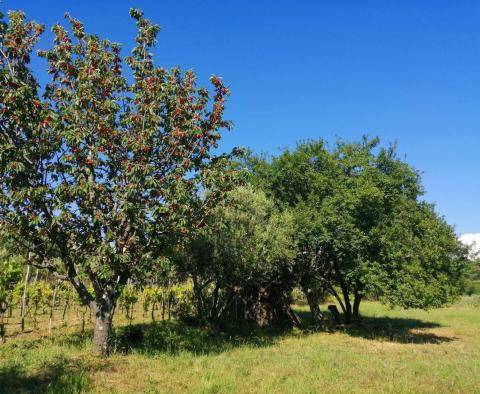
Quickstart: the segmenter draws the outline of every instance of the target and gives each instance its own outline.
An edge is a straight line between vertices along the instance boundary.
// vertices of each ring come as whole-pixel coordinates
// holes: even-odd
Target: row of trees
[[[270,160],[240,153],[238,149],[227,155],[215,154],[221,130],[231,126],[223,117],[225,99],[229,91],[220,78],[212,76],[213,93],[196,85],[194,72],[156,67],[151,52],[160,29],[135,9],[129,11],[139,30],[131,56],[122,57],[120,45],[85,32],[83,23],[67,15],[70,31],[60,25],[53,26],[54,48],[38,52],[47,62],[51,81],[42,92],[29,66],[32,50],[43,31],[42,25],[27,20],[22,12],[10,12],[8,22],[0,22],[0,230],[28,266],[43,269],[72,285],[83,304],[89,306],[95,316],[93,340],[95,354],[106,355],[115,305],[128,282],[140,286],[155,278],[173,277],[177,283],[192,283],[196,315],[216,331],[225,317],[267,324],[277,321],[301,324],[290,308],[290,294],[295,285],[303,288],[315,319],[320,321],[319,298],[328,292],[338,300],[347,324],[358,318],[361,299],[371,294],[389,303],[409,307],[432,307],[444,304],[458,295],[467,265],[464,250],[456,240],[453,229],[433,211],[433,207],[419,200],[422,192],[418,173],[396,156],[394,148],[380,148],[376,139],[329,147],[322,141],[307,142]]]
[[[300,287],[310,307],[313,319],[319,324],[321,320],[320,301],[328,295],[336,300],[343,313],[345,323],[358,322],[361,302],[365,297],[373,297],[392,306],[396,305],[406,308],[427,308],[438,307],[455,299],[462,291],[469,265],[466,248],[458,241],[452,228],[434,210],[433,205],[421,201],[422,189],[419,173],[396,156],[395,147],[381,148],[378,139],[365,139],[356,143],[339,142],[331,149],[323,140],[300,143],[294,151],[285,150],[280,156],[267,159],[250,154],[238,163],[239,169],[243,169],[247,184],[228,194],[227,204],[214,210],[209,218],[208,227],[219,229],[202,237],[197,237],[176,253],[176,269],[192,281],[200,304],[205,305],[203,314],[213,326],[223,317],[248,319],[262,325],[278,321],[301,324],[290,308],[290,297],[294,287]]]

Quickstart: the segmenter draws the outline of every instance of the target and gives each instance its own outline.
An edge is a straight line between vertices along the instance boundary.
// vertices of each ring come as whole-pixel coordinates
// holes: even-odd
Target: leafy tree
[[[228,194],[227,203],[214,210],[207,225],[212,231],[206,236],[197,238],[187,247],[186,256],[180,255],[184,265],[183,269],[192,279],[197,308],[202,317],[208,321],[213,329],[217,329],[220,319],[230,314],[233,318],[254,320],[261,324],[267,324],[269,319],[261,308],[268,309],[272,319],[282,319],[284,313],[291,313],[286,295],[290,293],[293,286],[292,277],[292,262],[297,252],[293,238],[293,223],[291,215],[287,212],[280,212],[261,190],[255,190],[250,187],[240,187]],[[237,310],[232,312],[232,305],[237,305]]]
[[[367,287],[367,292],[374,294],[382,300],[392,306],[396,305],[406,308],[431,308],[440,307],[447,303],[454,301],[463,291],[470,264],[467,258],[468,249],[458,241],[452,227],[436,214],[432,205],[422,202],[402,201],[395,209],[392,215],[383,223],[378,226],[375,239],[378,244],[380,258],[375,261],[371,261],[366,265]]]
[[[340,142],[332,149],[328,149],[324,141],[313,141],[300,144],[294,152],[286,151],[270,163],[254,159],[250,161],[253,182],[264,187],[283,209],[291,210],[295,218],[300,252],[297,257],[295,267],[299,282],[304,291],[315,319],[319,320],[318,298],[325,291],[333,295],[341,306],[347,323],[358,319],[361,300],[374,289],[379,295],[382,288],[382,299],[394,305],[429,308],[449,302],[458,290],[466,263],[461,249],[452,229],[430,208],[419,202],[422,191],[419,174],[396,156],[394,147],[378,148],[378,139],[369,140],[365,138],[361,142],[348,144]],[[399,220],[416,217],[419,222],[404,223],[403,230],[417,233],[417,239],[409,235],[386,237],[393,231]],[[412,251],[394,264],[391,260],[393,250]],[[435,277],[443,290],[435,292],[427,286],[428,278],[434,283]],[[429,223],[432,232],[419,232],[416,226]],[[408,278],[411,292],[399,290]],[[411,275],[409,270],[415,266],[418,275]],[[426,291],[436,296],[427,297]],[[430,235],[437,230],[437,237]],[[392,266],[397,269],[394,276]]]
[[[2,21],[0,28],[0,223],[31,256],[29,263],[48,270],[71,283],[85,304],[91,308],[96,318],[93,340],[95,354],[105,355],[115,304],[128,279],[139,281],[152,269],[168,243],[200,228],[206,214],[223,197],[224,189],[216,186],[229,179],[230,174],[222,170],[227,156],[215,156],[211,150],[217,146],[221,129],[230,127],[223,117],[224,101],[229,92],[219,77],[210,77],[215,91],[212,99],[206,88],[197,88],[193,71],[182,72],[177,68],[170,70],[155,66],[151,52],[160,27],[144,18],[141,10],[131,9],[130,14],[137,24],[136,44],[130,56],[122,57],[120,45],[86,33],[82,22],[65,15],[71,26],[70,32],[60,25],[53,26],[54,45],[51,50],[38,52],[47,62],[51,80],[41,97],[36,80],[29,68],[31,52],[43,30],[42,25],[27,21],[22,12],[10,12],[8,23]]]

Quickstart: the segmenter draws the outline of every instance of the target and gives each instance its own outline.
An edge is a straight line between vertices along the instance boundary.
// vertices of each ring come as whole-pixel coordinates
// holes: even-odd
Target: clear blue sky
[[[192,0],[164,1],[104,0],[90,1],[4,0],[1,9],[24,9],[29,17],[51,26],[55,22],[62,22],[65,10],[84,21],[89,31],[125,44],[125,54],[129,51],[136,30],[127,13],[130,6],[142,8],[149,17],[162,26],[159,45],[156,50],[157,62],[164,66],[179,65],[183,68],[194,68],[203,82],[213,73],[223,77],[233,92],[228,104],[228,116],[235,124],[235,129],[223,139],[224,147],[248,146],[257,151],[276,153],[282,147],[294,147],[297,140],[321,137],[333,142],[337,136],[347,140],[358,139],[361,135],[380,136],[384,142],[398,141],[399,150],[423,175],[427,201],[436,202],[438,211],[454,224],[458,233],[480,232],[480,129],[480,1],[387,0],[371,1],[286,1],[276,0],[212,1]],[[36,60],[33,67],[44,73],[45,63]],[[48,35],[41,43],[44,47],[50,44]]]

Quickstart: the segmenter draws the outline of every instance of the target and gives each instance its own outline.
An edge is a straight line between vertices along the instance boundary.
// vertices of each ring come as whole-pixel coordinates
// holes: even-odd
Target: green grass
[[[413,393],[480,393],[480,300],[479,296],[465,298],[457,305],[433,311],[413,311],[391,310],[377,303],[362,304],[363,322],[361,327],[332,329],[327,323],[323,330],[263,330],[246,327],[239,329],[225,329],[218,337],[213,337],[206,331],[175,321],[150,324],[138,318],[137,323],[144,331],[144,340],[140,342],[125,340],[124,320],[117,321],[116,337],[111,341],[117,352],[105,361],[89,355],[90,341],[88,335],[75,334],[76,327],[57,329],[52,336],[32,333],[9,339],[5,345],[0,345],[0,393],[43,392],[60,393],[93,392],[103,393],[116,392],[146,393],[180,392],[213,393],[228,392],[251,393],[255,392],[288,393],[384,392]],[[309,318],[303,305],[297,309],[304,320]]]

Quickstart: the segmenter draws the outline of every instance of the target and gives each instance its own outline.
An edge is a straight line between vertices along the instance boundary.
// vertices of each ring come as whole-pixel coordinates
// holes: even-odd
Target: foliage
[[[405,205],[396,207],[390,223],[384,223],[379,227],[376,239],[382,247],[380,259],[368,265],[368,282],[372,292],[379,295],[381,299],[391,305],[396,305],[406,308],[435,308],[454,301],[464,291],[466,275],[469,271],[469,266],[467,258],[467,250],[457,239],[452,227],[436,214],[432,206],[425,203],[406,202]]]
[[[212,321],[216,321],[223,316],[236,294],[244,290],[265,288],[266,289],[276,289],[290,293],[292,285],[291,280],[292,261],[297,253],[293,239],[293,220],[289,212],[280,212],[261,190],[255,190],[250,187],[239,187],[227,195],[227,204],[218,207],[213,213],[208,223],[209,228],[215,228],[208,237],[196,238],[179,257],[183,264],[182,271],[191,276],[194,288],[197,309],[203,318]]]
[[[133,285],[129,284],[124,287],[118,301],[120,305],[125,309],[127,318],[131,319],[133,315],[133,308],[134,304],[138,302],[138,293]]]
[[[464,248],[460,246],[451,227],[435,213],[432,207],[419,201],[422,191],[419,174],[396,156],[394,147],[378,148],[379,139],[364,139],[357,143],[339,143],[330,150],[322,140],[301,143],[293,153],[287,150],[270,162],[250,157],[248,165],[251,170],[251,181],[266,190],[284,210],[292,212],[296,223],[296,236],[300,251],[296,259],[295,269],[300,286],[304,289],[313,313],[322,292],[326,290],[336,297],[345,314],[347,323],[358,316],[361,299],[369,292],[375,293],[388,303],[408,307],[437,307],[453,300],[458,294],[468,265]]]
[[[13,301],[15,286],[20,282],[22,270],[20,259],[10,255],[5,249],[0,249],[0,313],[6,310]]]
[[[144,18],[141,11],[132,8],[130,13],[139,28],[131,56],[122,57],[120,45],[87,33],[81,22],[66,14],[72,32],[59,25],[53,26],[54,44],[53,49],[39,51],[39,55],[47,60],[51,79],[42,98],[39,93],[37,83],[29,68],[30,52],[44,29],[40,24],[26,21],[22,12],[9,12],[9,22],[0,24],[0,188],[0,223],[32,256],[30,263],[66,277],[75,288],[85,304],[89,305],[108,327],[116,299],[129,279],[141,281],[165,252],[165,245],[195,231],[202,226],[205,216],[221,199],[232,176],[224,168],[229,156],[214,156],[212,149],[217,148],[221,129],[230,127],[223,117],[224,101],[229,92],[218,76],[211,77],[214,93],[212,99],[207,89],[197,87],[193,71],[182,72],[177,68],[169,70],[154,65],[151,51],[160,27]],[[133,82],[126,77],[130,72]],[[90,282],[93,292],[87,288]]]

